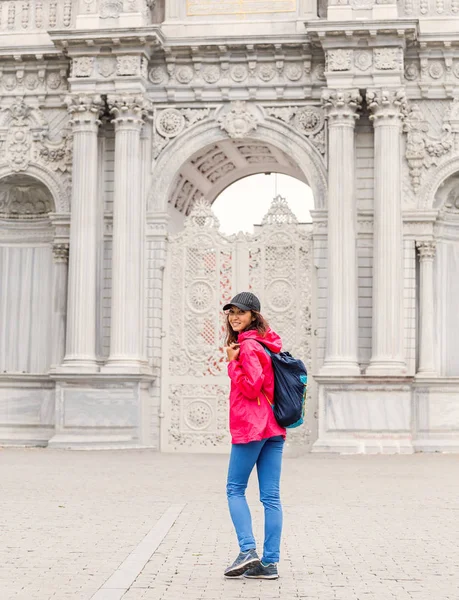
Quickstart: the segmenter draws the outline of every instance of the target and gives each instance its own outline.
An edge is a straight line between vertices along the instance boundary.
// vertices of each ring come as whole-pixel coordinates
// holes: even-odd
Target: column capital
[[[54,243],[53,246],[53,251],[54,261],[57,263],[67,263],[69,255],[69,243]]]
[[[418,251],[421,261],[426,260],[433,260],[435,256],[436,252],[436,242],[433,240],[429,240],[423,241],[416,242],[416,247]]]
[[[65,101],[71,118],[70,122],[74,129],[82,129],[97,130],[100,123],[99,117],[104,108],[104,104],[100,95],[98,94],[74,94],[66,96]]]
[[[403,120],[407,109],[407,102],[404,88],[394,89],[380,89],[367,89],[366,96],[367,106],[371,112],[370,119],[374,121],[375,125],[380,121],[385,119],[396,120],[396,119]]]
[[[113,121],[116,126],[131,125],[136,125],[140,128],[144,122],[144,118],[151,105],[143,94],[126,93],[124,94],[112,94],[108,95],[107,100],[110,112],[114,116]]]
[[[330,127],[334,124],[347,124],[353,127],[355,123],[355,120],[359,118],[358,111],[361,109],[362,97],[357,89],[349,90],[324,89],[322,93],[322,104],[326,111]]]

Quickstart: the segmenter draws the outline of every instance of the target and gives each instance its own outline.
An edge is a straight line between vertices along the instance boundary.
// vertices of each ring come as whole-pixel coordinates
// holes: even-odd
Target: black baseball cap
[[[223,308],[223,310],[228,310],[232,305],[244,311],[248,311],[249,310],[259,312],[261,307],[259,299],[251,292],[242,292],[233,297],[230,303],[226,304]]]

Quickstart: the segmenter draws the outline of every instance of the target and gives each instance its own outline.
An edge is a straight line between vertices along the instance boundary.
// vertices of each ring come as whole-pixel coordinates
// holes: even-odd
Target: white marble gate
[[[187,219],[183,231],[170,239],[166,269],[164,307],[165,329],[162,370],[162,406],[161,449],[165,451],[221,452],[228,449],[228,396],[229,386],[223,349],[225,334],[225,317],[221,309],[238,291],[251,290],[260,297],[264,314],[272,327],[282,336],[284,348],[302,358],[311,370],[311,308],[312,292],[311,226],[298,223],[284,199],[277,197],[255,233],[226,236],[219,232],[219,224],[209,205],[204,201],[198,202]],[[307,443],[309,429],[307,425],[290,437],[298,443]]]

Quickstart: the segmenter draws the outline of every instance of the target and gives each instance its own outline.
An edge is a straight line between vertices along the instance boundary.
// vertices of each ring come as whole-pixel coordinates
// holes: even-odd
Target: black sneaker
[[[261,562],[254,567],[247,570],[244,574],[244,578],[257,579],[266,579],[270,580],[277,579],[279,576],[276,562],[265,565]]]
[[[238,577],[244,574],[247,570],[260,564],[260,560],[257,553],[255,549],[252,549],[245,552],[241,552],[236,559],[232,565],[225,570],[224,575],[226,577]]]

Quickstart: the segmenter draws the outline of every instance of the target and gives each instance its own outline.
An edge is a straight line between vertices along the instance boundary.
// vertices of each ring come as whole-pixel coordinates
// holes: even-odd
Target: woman
[[[282,525],[282,511],[279,490],[283,447],[287,431],[276,422],[271,406],[274,390],[274,378],[270,356],[263,346],[275,353],[280,352],[282,344],[279,336],[269,328],[268,324],[260,313],[260,300],[251,292],[242,292],[234,297],[224,308],[227,315],[227,331],[226,350],[228,362],[228,374],[231,380],[230,403],[230,428],[232,444],[227,483],[227,494],[230,513],[236,532],[240,549],[240,553],[232,565],[223,573],[227,577],[242,576],[254,579],[277,579]],[[265,525],[265,535],[262,559],[259,559],[252,530],[251,514],[245,497],[245,492],[249,477],[256,463],[261,501],[264,505]]]

